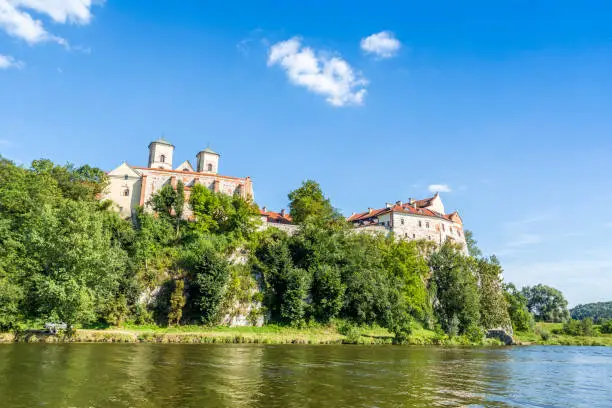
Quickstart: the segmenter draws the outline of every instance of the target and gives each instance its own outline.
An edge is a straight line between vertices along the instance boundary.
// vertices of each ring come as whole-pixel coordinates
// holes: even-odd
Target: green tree
[[[513,329],[516,331],[531,331],[534,326],[534,319],[527,306],[527,298],[518,290],[514,284],[510,283],[504,285],[504,294],[508,307],[508,311],[512,324]]]
[[[562,293],[557,289],[541,284],[531,287],[527,286],[520,290],[527,300],[527,307],[537,321],[554,322],[563,322],[569,318],[569,313],[567,309],[567,302]]]
[[[184,281],[181,277],[181,279],[175,280],[174,283],[175,287],[172,293],[170,300],[170,309],[168,315],[168,321],[169,325],[177,325],[181,322],[183,308],[186,303],[186,299],[184,293]]]
[[[312,180],[307,180],[302,183],[301,187],[289,193],[288,197],[290,201],[290,214],[294,222],[301,224],[307,221],[320,223],[338,220],[342,218],[336,210],[332,206],[329,199],[325,197],[318,183]]]
[[[226,285],[229,279],[229,266],[228,262],[217,249],[213,247],[209,241],[201,240],[201,241],[187,248],[184,257],[183,264],[188,272],[190,280],[190,294],[189,299],[191,310],[196,313],[202,323],[208,325],[216,324],[218,321]]]
[[[474,261],[470,258],[464,256],[451,245],[445,243],[439,250],[430,257],[430,266],[432,270],[432,283],[435,288],[435,310],[439,321],[445,331],[451,334],[454,330],[454,321],[458,319],[458,330],[460,334],[465,333],[472,326],[479,326],[481,317],[480,312],[480,299],[477,280],[473,271]]]
[[[594,303],[579,305],[575,307],[570,310],[571,317],[574,319],[582,320],[588,317],[592,318],[596,323],[609,319],[612,319],[612,302],[597,302]]]
[[[477,245],[478,241],[476,241],[473,235],[473,232],[469,230],[465,230],[464,235],[469,255],[474,258],[479,258],[483,255],[481,251]]]
[[[408,242],[403,240],[397,241],[392,238],[380,242],[379,247],[381,248],[383,256],[383,266],[391,275],[398,279],[403,299],[411,314],[416,319],[425,322],[432,317],[433,312],[431,309],[427,287],[427,282],[430,271],[426,260],[420,253],[419,244],[416,240]]]
[[[312,294],[312,301],[314,309],[314,314],[316,319],[322,322],[327,322],[333,318],[337,317],[340,313],[344,302],[344,295],[346,288],[342,281],[339,268],[335,265],[329,265],[325,264],[317,267],[313,273]]]
[[[502,269],[497,257],[493,256],[489,259],[483,258],[476,259],[475,269],[478,279],[479,284],[481,325],[486,329],[500,328],[511,329],[512,325],[508,310],[508,305],[505,297],[502,284]]]

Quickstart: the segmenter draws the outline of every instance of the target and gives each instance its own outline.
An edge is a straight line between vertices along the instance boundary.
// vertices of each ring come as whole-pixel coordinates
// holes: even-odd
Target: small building
[[[220,155],[208,147],[197,153],[195,169],[187,159],[177,166],[173,166],[174,152],[175,146],[161,137],[149,144],[149,155],[147,167],[132,166],[124,162],[108,173],[109,185],[101,198],[110,200],[114,203],[113,207],[125,218],[132,216],[138,206],[144,206],[157,191],[166,185],[176,186],[180,179],[185,186],[185,196],[188,203],[191,188],[197,184],[205,186],[212,191],[219,192],[230,195],[239,194],[245,199],[253,197],[253,185],[250,177],[238,177],[226,176],[219,174],[219,167]],[[190,211],[186,205],[185,217],[190,217]]]
[[[440,245],[447,241],[458,243],[467,254],[467,247],[464,234],[463,222],[457,211],[446,214],[441,198],[437,192],[433,197],[420,200],[410,199],[406,202],[398,201],[394,203],[386,203],[385,207],[377,209],[371,208],[362,213],[354,213],[347,219],[358,231],[371,232],[393,233],[397,239],[408,240],[428,240]]]
[[[260,210],[260,215],[262,223],[262,229],[273,227],[286,232],[291,235],[295,233],[298,227],[294,224],[291,216],[283,209],[279,212],[268,211],[267,207],[262,207]]]

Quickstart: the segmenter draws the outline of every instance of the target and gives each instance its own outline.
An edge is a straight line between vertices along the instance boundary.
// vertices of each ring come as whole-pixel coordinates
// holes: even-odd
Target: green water
[[[458,349],[376,346],[346,346],[168,345],[143,344],[129,345],[97,344],[0,344],[0,407],[345,407],[516,406],[537,407],[612,407],[612,348],[587,347],[536,347],[485,349]]]

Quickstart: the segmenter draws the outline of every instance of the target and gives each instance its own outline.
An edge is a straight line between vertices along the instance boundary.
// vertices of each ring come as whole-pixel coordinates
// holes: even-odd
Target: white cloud
[[[5,31],[8,35],[22,39],[31,45],[43,42],[52,41],[67,46],[67,41],[48,32],[45,28],[42,21],[33,17],[32,12],[49,17],[54,22],[60,24],[70,23],[84,25],[90,23],[92,16],[91,7],[96,4],[101,4],[103,0],[98,1],[92,0],[0,0],[0,30]]]
[[[0,54],[0,70],[5,69],[14,68],[19,69],[23,68],[25,64],[21,61],[14,59],[13,57]]]
[[[361,49],[367,53],[372,53],[382,58],[389,58],[395,56],[401,47],[400,41],[396,39],[394,33],[387,31],[382,31],[362,39],[360,43]]]
[[[453,191],[452,190],[447,184],[432,184],[428,186],[428,190],[432,193],[441,192],[445,193],[449,193]]]
[[[605,224],[605,227],[608,228],[612,228],[612,222],[609,222]]]
[[[269,48],[268,66],[278,65],[284,69],[290,81],[296,85],[305,87],[312,92],[326,96],[326,101],[334,106],[361,105],[367,92],[365,88],[367,81],[354,72],[350,65],[340,57],[329,57],[322,55],[316,55],[312,48],[302,46],[300,38],[295,37],[286,41],[278,42]]]

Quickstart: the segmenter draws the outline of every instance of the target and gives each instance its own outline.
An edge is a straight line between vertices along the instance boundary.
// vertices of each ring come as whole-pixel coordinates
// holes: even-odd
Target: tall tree
[[[479,283],[481,322],[481,325],[486,329],[498,328],[513,329],[508,311],[508,307],[504,293],[502,283],[502,269],[497,257],[493,256],[489,259],[483,258],[477,259],[475,267]]]
[[[318,183],[312,180],[307,180],[302,183],[301,187],[289,193],[288,197],[290,201],[290,215],[296,223],[301,224],[307,221],[322,222],[336,220],[340,218],[338,213],[331,204],[329,199],[325,197]]]
[[[534,316],[536,320],[548,322],[565,322],[569,317],[569,313],[567,307],[568,303],[560,291],[547,285],[539,284],[532,287],[526,286],[521,291],[527,300],[527,306],[529,310]]]
[[[432,270],[432,278],[431,282],[435,287],[435,310],[439,321],[446,332],[450,334],[465,333],[473,327],[480,327],[480,299],[477,280],[473,271],[474,261],[470,258],[464,256],[451,245],[444,244],[441,249],[430,257],[430,266]]]
[[[514,284],[510,283],[504,285],[504,293],[508,307],[508,311],[514,331],[530,331],[533,327],[534,319],[527,306],[527,298],[518,290]]]
[[[469,255],[474,258],[478,258],[482,256],[482,252],[481,251],[477,245],[479,243],[475,239],[471,230],[465,230],[464,234],[466,243],[468,250]]]

